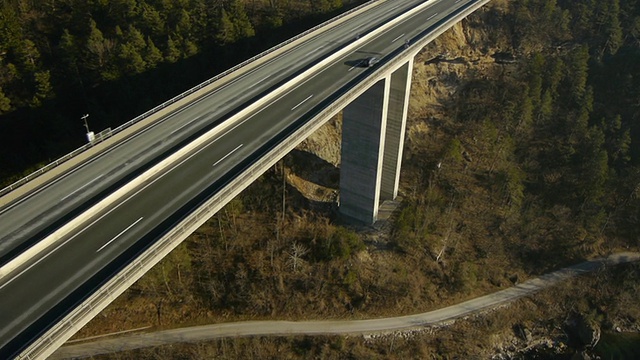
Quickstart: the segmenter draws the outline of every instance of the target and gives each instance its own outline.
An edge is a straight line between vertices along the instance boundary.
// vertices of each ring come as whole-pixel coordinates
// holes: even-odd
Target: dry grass
[[[195,344],[181,344],[114,354],[100,358],[121,359],[171,359],[178,358],[201,359],[215,358],[228,359],[246,358],[301,359],[311,358],[334,359],[356,358],[387,359],[486,359],[499,352],[516,355],[536,344],[556,343],[556,355],[569,356],[574,350],[568,346],[567,331],[564,324],[571,315],[577,313],[591,314],[600,321],[605,331],[620,325],[624,330],[638,331],[639,324],[628,321],[639,316],[637,306],[630,306],[628,300],[637,298],[640,287],[640,265],[626,265],[573,279],[561,285],[520,300],[495,310],[460,320],[448,325],[427,328],[423,330],[364,336],[322,336],[260,337],[227,339]],[[525,329],[531,336],[529,341],[524,341],[521,329]]]
[[[320,131],[330,139],[311,139],[302,149],[315,150],[321,174],[310,171],[292,155],[285,159],[289,185],[284,189],[287,210],[282,214],[282,164],[268,172],[102,313],[76,336],[81,337],[150,325],[159,328],[251,319],[365,318],[423,312],[440,308],[501,289],[547,269],[527,262],[526,249],[535,245],[518,236],[525,231],[504,189],[496,189],[489,180],[497,173],[514,166],[494,128],[459,121],[452,98],[471,75],[481,79],[495,75],[502,68],[490,62],[491,52],[505,45],[504,38],[475,27],[480,21],[472,19],[451,29],[419,56],[416,61],[401,190],[407,201],[403,212],[397,215],[393,231],[371,234],[371,229],[343,227],[335,217],[335,207],[325,202],[337,184],[325,171],[335,172],[339,157],[339,146],[331,146],[339,136],[339,119]],[[615,294],[618,285],[638,289],[637,276],[630,273],[623,284],[606,274],[576,280],[572,285],[553,289],[494,312],[462,321],[442,329],[366,339],[359,337],[305,337],[232,339],[203,344],[165,347],[120,354],[113,358],[381,358],[485,358],[507,343],[518,342],[512,327],[521,323],[541,334],[556,334],[555,324],[571,311],[585,312],[604,303],[614,319],[640,316],[631,305],[637,290]],[[448,59],[462,58],[462,62],[430,64],[426,61],[444,52]],[[502,11],[505,2],[495,1],[494,11]],[[398,230],[402,221],[408,221],[407,232]],[[423,210],[417,220],[405,219]],[[305,191],[313,191],[315,196],[302,196]],[[317,188],[308,182],[323,183]],[[545,264],[557,268],[561,263]],[[478,47],[489,42],[494,46]]]

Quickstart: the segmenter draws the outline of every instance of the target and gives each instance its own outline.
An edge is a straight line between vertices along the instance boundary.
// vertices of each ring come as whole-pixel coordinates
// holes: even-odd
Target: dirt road
[[[437,310],[418,314],[397,317],[362,320],[283,321],[255,321],[215,324],[124,336],[64,346],[52,355],[51,359],[79,358],[134,349],[186,342],[197,342],[226,337],[280,335],[348,334],[378,333],[399,330],[415,329],[448,321],[492,308],[531,294],[577,275],[593,271],[608,266],[640,260],[640,253],[625,252],[613,254],[604,259],[596,259],[561,269],[527,281],[507,289]]]

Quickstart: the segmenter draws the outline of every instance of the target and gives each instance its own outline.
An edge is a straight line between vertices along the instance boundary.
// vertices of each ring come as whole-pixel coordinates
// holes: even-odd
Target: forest
[[[555,265],[568,259],[578,259],[615,246],[637,246],[640,184],[640,9],[635,1],[566,1],[545,0],[509,2],[507,10],[494,10],[485,20],[490,21],[492,44],[515,54],[519,60],[517,65],[506,65],[489,75],[472,75],[447,108],[451,117],[444,121],[444,126],[434,127],[442,135],[424,144],[413,144],[412,164],[421,184],[398,219],[395,238],[398,246],[409,253],[426,245],[436,258],[470,256],[467,252],[457,255],[455,249],[466,247],[480,258],[505,257],[515,253],[525,267],[533,270],[544,264]],[[443,167],[434,173],[423,169],[433,169],[437,162]]]
[[[335,15],[338,10],[355,5],[357,1],[325,0],[85,0],[7,0],[0,3],[0,135],[2,150],[0,154],[0,180],[5,183],[78,147],[84,140],[81,116],[89,112],[91,129],[97,132],[109,127],[115,127],[222,71]]]

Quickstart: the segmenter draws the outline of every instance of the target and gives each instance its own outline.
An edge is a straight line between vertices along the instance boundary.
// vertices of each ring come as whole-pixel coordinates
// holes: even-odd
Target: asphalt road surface
[[[79,358],[149,347],[189,342],[199,342],[226,337],[275,335],[280,336],[300,335],[377,333],[398,330],[418,329],[422,327],[434,325],[490,309],[529,295],[577,275],[589,272],[608,266],[640,260],[640,253],[626,252],[611,255],[605,259],[597,259],[562,269],[528,281],[510,288],[431,312],[399,317],[363,320],[307,321],[256,321],[215,324],[118,337],[78,344],[64,346],[52,355],[51,359]]]
[[[376,56],[384,62],[387,55],[403,46],[404,41],[420,34],[455,10],[476,0],[441,0],[351,52],[254,113],[198,150],[156,179],[103,211],[90,221],[65,235],[57,246],[0,281],[0,355],[13,353],[93,291],[124,264],[161,236],[163,232],[213,194],[276,141],[280,141],[291,127],[308,118],[315,108],[327,103],[336,92],[364,75],[369,69],[358,65],[365,57]],[[321,36],[300,46],[282,59],[273,61],[189,106],[180,110],[146,131],[31,196],[0,211],[1,253],[11,251],[29,238],[46,236],[75,214],[85,209],[141,169],[148,167],[204,129],[236,112],[251,98],[290,76],[292,69],[299,70],[348,42],[355,41],[355,35],[386,21],[404,8],[411,7],[421,1],[387,1],[359,20],[351,21],[330,32],[330,37]]]

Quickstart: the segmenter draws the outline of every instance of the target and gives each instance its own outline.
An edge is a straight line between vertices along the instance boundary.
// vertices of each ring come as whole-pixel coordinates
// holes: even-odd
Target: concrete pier
[[[340,212],[343,217],[364,223],[371,224],[376,221],[381,200],[393,200],[397,196],[407,111],[408,106],[412,61],[410,61],[377,82],[344,109],[343,114],[340,184]]]
[[[385,143],[382,172],[382,179],[380,197],[382,201],[387,200],[392,200],[397,198],[399,182],[407,115],[413,66],[413,61],[410,61],[390,75],[390,87],[388,111],[387,115]]]
[[[387,102],[389,91],[389,82],[383,79],[379,81],[346,107],[343,112],[343,122],[341,156],[340,187],[340,213],[348,218],[367,223],[373,223],[377,217],[381,179],[382,157],[386,127]]]

